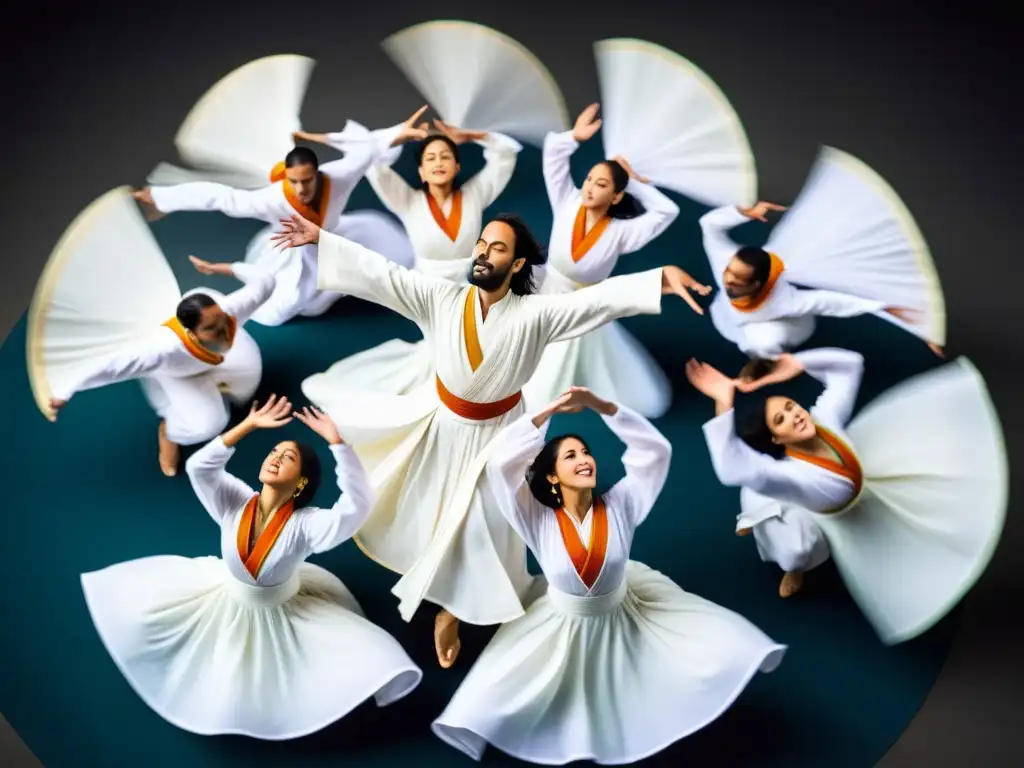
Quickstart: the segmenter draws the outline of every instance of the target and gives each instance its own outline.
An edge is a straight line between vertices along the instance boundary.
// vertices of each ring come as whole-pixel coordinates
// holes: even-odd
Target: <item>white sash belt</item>
[[[569,616],[578,617],[584,617],[605,614],[618,608],[627,593],[627,583],[624,577],[616,589],[610,593],[594,596],[578,596],[559,591],[549,585],[547,595],[553,606],[560,612]]]
[[[300,585],[300,577],[297,569],[286,581],[281,584],[272,586],[262,586],[245,583],[230,575],[225,579],[225,590],[230,596],[240,602],[253,607],[271,607],[283,604],[292,598],[298,593]]]

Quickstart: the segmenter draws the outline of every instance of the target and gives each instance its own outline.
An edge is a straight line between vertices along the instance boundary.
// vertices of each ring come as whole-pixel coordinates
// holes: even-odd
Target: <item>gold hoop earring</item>
[[[293,494],[293,498],[297,498],[301,493],[305,487],[308,481],[303,477],[299,482],[295,491]]]

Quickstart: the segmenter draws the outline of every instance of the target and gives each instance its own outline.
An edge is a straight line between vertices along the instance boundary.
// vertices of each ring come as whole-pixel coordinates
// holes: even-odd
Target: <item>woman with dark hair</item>
[[[861,355],[840,349],[818,349],[780,357],[769,374],[753,382],[738,383],[706,364],[690,360],[686,372],[693,386],[716,402],[716,417],[703,426],[713,467],[720,481],[807,511],[826,536],[831,554],[852,596],[885,643],[896,644],[922,634],[949,612],[985,570],[1000,536],[1004,522],[1008,490],[1007,464],[1000,423],[980,373],[964,358],[908,380],[880,397],[851,420],[863,368]],[[783,392],[763,390],[767,385],[783,383],[805,372],[824,383],[825,390],[809,411]],[[748,394],[736,400],[736,390]]]
[[[597,117],[599,104],[592,104],[580,114],[572,131],[548,134],[544,144],[543,165],[545,183],[554,218],[541,291],[548,294],[565,294],[610,277],[622,255],[638,251],[665,231],[678,216],[679,207],[644,178],[638,177],[624,158],[618,157],[602,161],[591,168],[580,190],[573,184],[569,159],[581,143],[593,137],[602,123]],[[611,323],[598,330],[569,341],[548,346],[538,370],[524,392],[532,402],[548,402],[574,382],[581,382],[607,397],[623,403],[652,419],[662,416],[671,403],[670,382],[647,351],[618,323]]]
[[[672,446],[645,418],[623,406],[606,401],[576,386],[545,409],[518,419],[497,436],[486,470],[503,514],[534,554],[548,582],[547,594],[532,603],[524,616],[500,627],[432,729],[440,738],[478,761],[489,744],[519,759],[546,765],[588,760],[603,764],[624,764],[641,760],[710,724],[731,705],[758,671],[772,672],[781,661],[786,650],[736,613],[684,591],[662,574],[628,559],[634,533],[653,507],[667,479]],[[598,413],[625,445],[625,478],[603,493],[597,494],[597,465],[584,440],[572,434],[546,440],[547,423],[555,413],[577,413],[586,407]]]
[[[393,638],[363,617],[359,604],[344,585],[328,571],[304,561],[309,555],[328,551],[350,538],[371,511],[372,495],[366,475],[353,450],[343,443],[333,422],[316,408],[293,411],[289,400],[272,395],[262,407],[253,406],[247,418],[191,456],[185,466],[199,501],[221,527],[221,558],[146,557],[82,575],[82,585],[92,618],[104,645],[132,687],[151,708],[175,726],[201,735],[236,734],[267,740],[287,740],[315,732],[340,719],[372,695],[380,707],[402,698],[418,685],[422,673]],[[315,450],[292,439],[278,443],[263,462],[258,478],[263,486],[258,492],[225,470],[238,442],[254,430],[279,428],[296,418],[331,445],[341,497],[329,510],[311,506],[322,476]]]
[[[418,127],[420,142],[415,148],[420,186],[413,188],[391,167],[402,151],[400,143],[367,171],[366,177],[383,204],[400,219],[412,243],[415,256],[413,268],[428,275],[465,284],[472,266],[474,244],[483,225],[483,212],[501,193],[512,177],[521,145],[510,137],[494,132],[463,130],[434,119],[435,133],[428,133],[429,126],[425,122]],[[434,370],[433,349],[426,339],[415,342],[394,339],[342,359],[323,372],[307,378],[302,385],[302,392],[314,403],[333,392],[349,390],[404,394],[430,381]],[[469,180],[460,183],[460,147],[471,140],[483,146],[486,166]],[[404,144],[417,137],[408,132],[403,138]]]

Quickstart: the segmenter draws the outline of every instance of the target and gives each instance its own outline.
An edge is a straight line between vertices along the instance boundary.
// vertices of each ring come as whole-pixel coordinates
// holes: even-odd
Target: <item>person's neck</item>
[[[830,450],[827,443],[820,435],[816,434],[815,436],[807,440],[793,444],[790,448],[798,452],[810,454],[826,453]]]
[[[577,522],[582,523],[587,514],[593,505],[593,492],[589,489],[584,489],[576,490],[567,488],[563,486],[562,491],[563,507],[567,514],[573,517]]]
[[[600,208],[590,208],[586,209],[585,220],[587,230],[590,229],[600,221],[607,216],[609,208],[608,205]]]
[[[483,318],[486,319],[489,309],[502,300],[510,292],[510,281],[507,281],[498,288],[492,291],[485,291],[484,289],[477,287],[478,294]]]
[[[264,520],[268,519],[287,504],[293,498],[292,493],[279,489],[269,485],[264,485],[259,497],[259,508],[263,515]]]
[[[428,194],[440,205],[444,203],[451,196],[453,187],[453,181],[443,185],[436,185],[428,182],[427,188]]]

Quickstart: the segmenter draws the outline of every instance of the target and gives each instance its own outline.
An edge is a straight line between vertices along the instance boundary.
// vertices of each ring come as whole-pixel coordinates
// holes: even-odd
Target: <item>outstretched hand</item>
[[[280,219],[281,231],[273,234],[270,238],[277,249],[296,248],[309,244],[318,243],[320,235],[320,227],[297,214],[293,214],[289,219]]]
[[[614,162],[618,163],[627,173],[630,178],[638,182],[646,184],[650,182],[650,178],[639,176],[625,158],[620,155],[618,155],[610,159]]]
[[[597,396],[587,388],[574,386],[559,397],[552,405],[553,413],[577,413],[586,408],[602,414],[613,415],[617,410],[617,406],[613,403]]]
[[[710,365],[691,358],[686,364],[685,373],[688,380],[694,388],[717,403],[731,404],[734,397],[737,382]]]
[[[249,426],[262,429],[277,428],[288,424],[292,419],[292,405],[286,397],[279,398],[272,393],[265,404],[259,407],[254,400],[246,420]]]
[[[758,220],[763,222],[767,222],[767,212],[781,212],[786,210],[787,207],[764,201],[760,201],[753,206],[749,208],[738,207],[738,211],[749,218]]]
[[[193,255],[189,255],[188,258],[198,272],[205,275],[218,275],[227,276],[232,274],[231,264],[227,263],[213,263],[200,259]]]
[[[294,417],[332,445],[341,445],[343,441],[333,420],[324,412],[313,406],[309,406],[293,413]]]
[[[804,365],[793,354],[782,354],[775,359],[771,371],[761,378],[741,381],[737,382],[736,388],[742,392],[749,393],[768,385],[791,380],[805,371]]]
[[[688,273],[678,267],[669,265],[662,268],[662,295],[674,294],[679,296],[690,305],[694,312],[703,316],[704,310],[691,295],[690,290],[701,296],[708,296],[711,292],[711,287],[702,284],[693,279]]]
[[[468,130],[457,127],[451,126],[439,119],[435,118],[433,122],[438,131],[445,135],[457,145],[461,145],[470,141],[479,141],[487,138],[489,132]]]
[[[601,127],[602,120],[596,117],[600,108],[600,103],[592,103],[577,117],[572,134],[575,141],[582,143],[592,138]]]
[[[49,401],[50,414],[47,414],[47,419],[52,422],[56,421],[59,410],[66,405],[67,401],[51,397]]]

